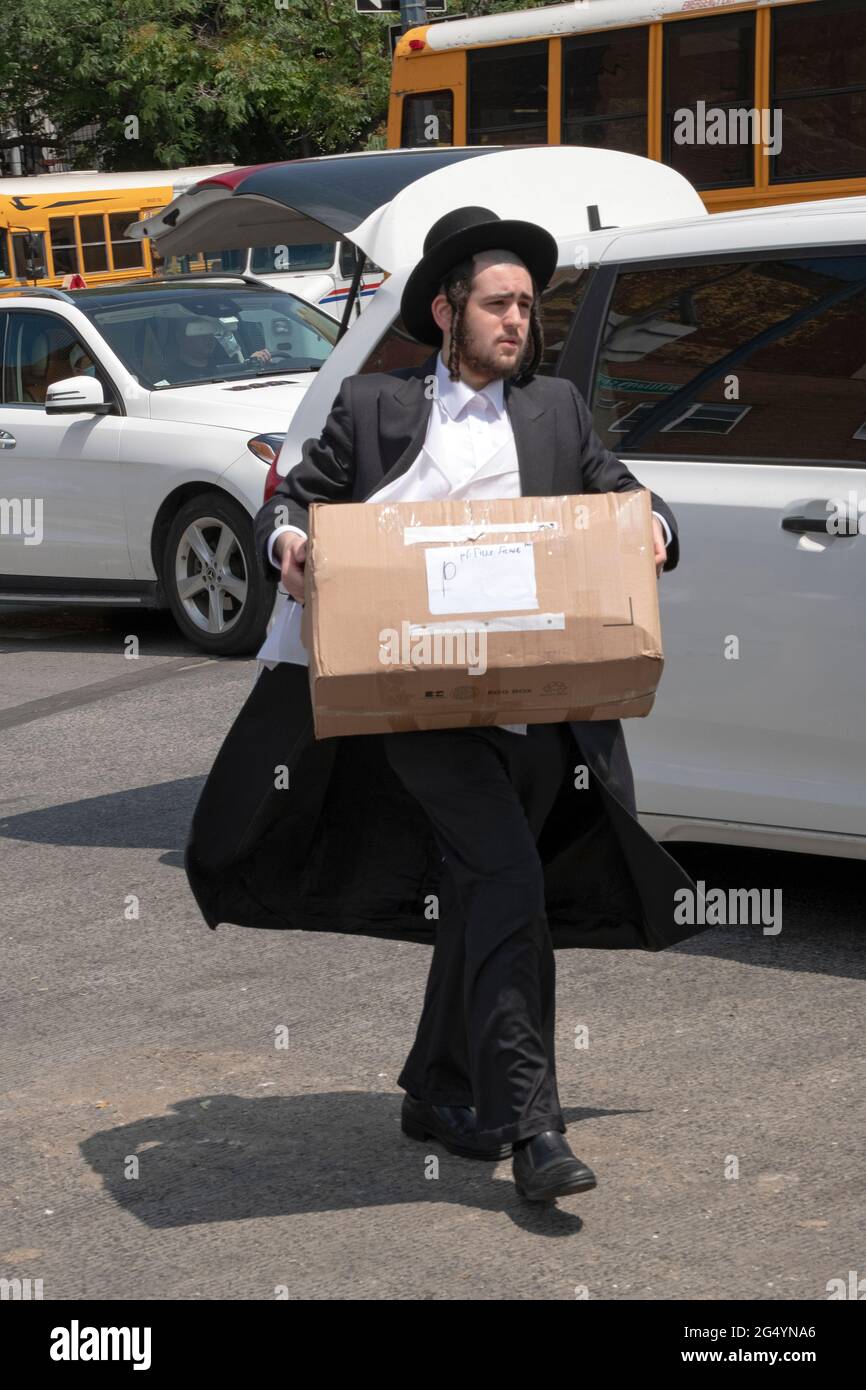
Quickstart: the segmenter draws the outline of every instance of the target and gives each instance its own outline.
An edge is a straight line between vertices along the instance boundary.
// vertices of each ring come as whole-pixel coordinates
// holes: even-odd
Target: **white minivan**
[[[546,348],[539,372],[573,380],[593,410],[596,432],[641,482],[671,505],[679,528],[680,564],[659,581],[665,668],[651,716],[625,724],[642,823],[661,841],[704,840],[866,859],[866,203],[862,197],[711,215],[704,213],[625,227],[631,189],[559,186],[554,209],[542,198],[526,199],[517,168],[480,200],[453,169],[437,173],[393,201],[383,217],[352,236],[373,257],[400,243],[406,252],[363,315],[341,339],[300,403],[269,479],[268,490],[298,461],[304,440],[320,433],[342,380],[349,375],[418,365],[432,350],[410,339],[399,317],[400,295],[437,209],[482,201],[501,216],[529,216],[547,226],[559,241],[559,266],[540,303]],[[596,209],[587,232],[572,203],[582,192]],[[538,160],[537,149],[491,156],[488,181],[496,160]]]

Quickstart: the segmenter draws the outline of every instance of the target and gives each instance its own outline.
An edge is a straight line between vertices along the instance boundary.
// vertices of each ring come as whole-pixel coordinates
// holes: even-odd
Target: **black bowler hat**
[[[445,275],[460,261],[482,251],[503,248],[511,251],[524,261],[540,291],[546,287],[556,268],[558,257],[558,246],[554,237],[539,225],[520,220],[502,220],[490,209],[468,205],[449,212],[434,223],[425,237],[422,257],[410,274],[401,296],[401,317],[408,332],[420,343],[441,347],[443,336],[431,313],[431,304]]]

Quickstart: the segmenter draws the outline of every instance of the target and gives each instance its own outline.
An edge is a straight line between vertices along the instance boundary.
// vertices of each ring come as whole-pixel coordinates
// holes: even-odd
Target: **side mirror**
[[[60,380],[48,386],[45,401],[45,409],[47,413],[58,414],[107,414],[112,412],[114,408],[113,403],[106,400],[103,385],[98,379],[82,375]]]

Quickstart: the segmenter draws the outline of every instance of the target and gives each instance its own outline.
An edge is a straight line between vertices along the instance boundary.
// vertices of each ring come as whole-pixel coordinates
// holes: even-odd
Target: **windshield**
[[[318,370],[328,357],[337,338],[339,323],[310,303],[285,292],[245,288],[178,286],[109,294],[83,292],[75,302],[91,318],[121,361],[142,384],[154,390],[254,376]]]

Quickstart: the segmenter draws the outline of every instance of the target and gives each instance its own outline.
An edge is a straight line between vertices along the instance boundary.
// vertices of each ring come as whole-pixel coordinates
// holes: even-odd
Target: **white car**
[[[265,581],[253,547],[252,518],[262,504],[264,482],[296,407],[333,348],[340,328],[336,320],[297,296],[228,276],[131,283],[69,293],[48,289],[19,290],[0,296],[3,390],[0,405],[0,600],[169,607],[183,633],[207,653],[254,652],[262,642],[273,605],[273,588]]]
[[[680,564],[659,581],[665,669],[651,716],[625,723],[641,821],[660,841],[699,840],[866,859],[866,304],[866,197],[721,214],[655,215],[636,226],[635,179],[614,178],[611,162],[638,158],[586,150],[571,155],[603,155],[610,183],[589,162],[585,178],[546,186],[539,150],[492,154],[485,167],[440,170],[396,199],[377,222],[352,234],[369,256],[388,265],[389,246],[403,246],[404,258],[336,348],[298,409],[268,481],[268,493],[299,459],[304,440],[320,433],[344,377],[418,365],[432,350],[409,339],[398,316],[401,293],[434,215],[464,202],[487,205],[502,217],[529,216],[557,236],[560,262],[540,306],[546,346],[540,373],[571,378],[591,406],[598,435],[674,511],[679,528]],[[576,196],[598,210],[588,223],[569,203]]]

